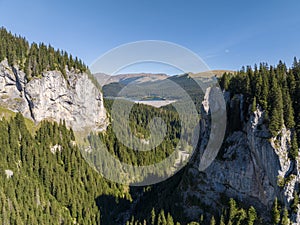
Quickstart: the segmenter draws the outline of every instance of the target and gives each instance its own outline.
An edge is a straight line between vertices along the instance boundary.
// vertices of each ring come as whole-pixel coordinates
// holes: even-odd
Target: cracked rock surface
[[[74,71],[66,71],[66,78],[62,75],[60,71],[51,71],[43,72],[41,76],[33,79],[28,82],[25,78],[25,73],[16,66],[12,67],[8,65],[7,61],[0,62],[0,105],[15,111],[21,112],[24,116],[32,119],[36,122],[46,119],[56,121],[65,120],[67,126],[71,127],[76,131],[81,131],[87,128],[94,130],[102,130],[106,128],[107,120],[106,111],[103,104],[103,96],[100,90],[95,86],[86,73],[78,73]]]

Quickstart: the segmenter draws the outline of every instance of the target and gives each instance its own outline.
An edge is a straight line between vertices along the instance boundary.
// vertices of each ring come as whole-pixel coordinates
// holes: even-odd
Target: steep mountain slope
[[[99,85],[81,60],[64,51],[58,49],[56,50],[50,45],[46,46],[43,42],[38,44],[34,43],[29,44],[26,39],[8,32],[5,28],[1,27],[0,32],[0,104],[12,110],[20,112],[27,117],[39,122],[44,119],[59,121],[60,120],[65,120],[68,126],[72,126],[76,130],[81,130],[88,128],[99,130],[105,128],[106,113],[103,104],[102,96]]]
[[[15,225],[30,224],[34,225],[47,224],[100,224],[101,220],[100,209],[102,203],[97,201],[98,196],[109,196],[112,198],[123,198],[126,194],[128,199],[130,198],[124,187],[112,183],[106,180],[91,168],[84,160],[79,149],[74,140],[74,134],[72,130],[67,129],[64,123],[42,121],[34,136],[29,132],[26,126],[22,115],[19,113],[8,121],[4,119],[0,119],[0,144],[1,148],[0,167],[0,220],[2,225]]]
[[[249,120],[245,121],[244,109],[243,100],[243,95],[236,95],[228,102],[229,112],[235,113],[236,122],[240,124],[239,129],[234,129],[224,141],[223,148],[219,154],[218,158],[212,163],[208,169],[202,172],[198,170],[200,155],[196,156],[193,163],[186,171],[187,178],[179,185],[182,191],[181,195],[183,204],[189,207],[184,207],[185,212],[188,217],[196,219],[202,214],[209,212],[209,207],[212,209],[210,213],[215,213],[216,209],[221,210],[220,206],[226,203],[225,198],[233,198],[237,200],[244,206],[249,207],[253,205],[264,219],[266,223],[270,223],[271,213],[275,197],[279,199],[285,207],[291,207],[300,177],[298,167],[298,159],[295,161],[289,158],[289,154],[291,147],[291,131],[284,126],[280,131],[280,135],[273,138],[263,121],[264,113],[259,107],[251,114]],[[208,126],[210,126],[208,119],[202,121],[201,125],[202,129],[202,136],[207,137]],[[296,214],[293,214],[294,223],[298,224],[300,219]],[[206,141],[204,137],[200,148],[200,152],[205,145]],[[206,205],[205,212],[196,202]],[[238,112],[234,108],[238,106]]]
[[[183,223],[200,224],[253,224],[252,217],[253,205],[257,211],[259,218],[255,219],[255,224],[300,224],[299,185],[300,178],[299,167],[299,126],[300,116],[299,112],[300,68],[300,62],[296,60],[290,70],[281,62],[275,67],[269,67],[265,64],[261,64],[259,68],[253,70],[249,67],[234,74],[226,73],[219,79],[227,104],[228,125],[225,139],[217,157],[205,171],[199,171],[199,164],[209,137],[211,125],[209,107],[202,107],[202,119],[200,123],[201,130],[199,148],[187,167],[179,174],[173,178],[152,188],[148,193],[146,191],[134,210],[136,220],[142,221],[152,215],[151,208],[143,202],[153,202],[157,213],[163,210],[172,214],[176,221]],[[249,211],[237,209],[237,205]],[[239,203],[234,203],[231,199],[235,199]],[[139,209],[145,209],[141,213]]]
[[[37,123],[45,119],[55,121],[65,120],[67,125],[77,131],[87,128],[98,130],[105,128],[106,124],[106,113],[103,104],[102,94],[89,78],[88,74],[79,72],[74,70],[69,71],[66,67],[66,73],[65,78],[61,72],[56,70],[52,71],[45,71],[38,77],[34,78],[29,81],[25,78],[25,73],[16,66],[10,66],[5,59],[0,64],[0,104],[12,110],[19,111],[25,116],[32,119]]]

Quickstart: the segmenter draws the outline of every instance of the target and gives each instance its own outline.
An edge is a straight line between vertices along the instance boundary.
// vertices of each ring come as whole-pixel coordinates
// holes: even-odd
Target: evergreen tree
[[[273,204],[272,213],[272,223],[275,225],[279,224],[280,220],[280,211],[277,198],[275,198],[275,200]]]
[[[222,213],[220,220],[220,225],[225,225],[225,222],[223,214]]]
[[[152,209],[151,214],[151,225],[155,225],[155,220],[156,222],[155,218],[156,219],[155,211],[153,207]]]
[[[269,106],[268,102],[269,90],[269,79],[268,75],[266,71],[264,71],[263,78],[262,77],[262,82],[261,93],[259,97],[259,102],[262,107],[264,110],[268,110],[268,106]]]
[[[294,191],[294,197],[293,202],[291,207],[294,213],[297,213],[298,211],[299,197],[297,191]]]
[[[165,216],[164,210],[161,210],[158,216],[157,225],[166,225],[167,223]]]
[[[274,73],[274,70],[271,70],[271,87],[272,87],[269,98],[270,106],[270,121],[269,128],[273,136],[277,135],[277,134],[282,127],[283,123],[283,104],[282,93],[279,87],[278,88],[278,83]]]
[[[251,107],[253,113],[254,112],[255,112],[257,108],[256,97],[254,96],[252,104],[252,109]]]
[[[258,73],[255,78],[255,93],[254,91],[256,99],[258,99],[260,104],[262,104],[261,100],[262,88],[263,82],[262,75],[259,73]]]
[[[210,221],[210,225],[216,225],[216,222],[214,217],[213,215]]]
[[[203,220],[204,222],[204,217],[202,213],[199,219],[200,224],[202,224]]]
[[[221,77],[220,82],[220,86],[223,90],[227,91],[229,87],[230,79],[230,74],[229,74],[225,72],[223,76]]]
[[[284,207],[283,216],[281,221],[281,225],[289,225],[290,223],[288,212],[289,211],[285,208]]]
[[[167,215],[167,223],[165,224],[170,225],[174,225],[174,222],[172,217],[169,212]]]
[[[287,77],[287,82],[289,91],[293,101],[294,100],[295,100],[294,98],[296,90],[296,82],[295,77],[293,71],[294,70],[289,70]]]
[[[237,209],[236,202],[235,200],[231,198],[229,201],[229,220],[228,224],[233,224],[233,222],[238,210]]]
[[[298,147],[297,138],[296,134],[293,134],[291,142],[291,145],[290,154],[293,159],[296,159],[298,156]]]
[[[248,211],[248,223],[246,224],[251,225],[253,225],[255,221],[257,218],[257,214],[255,208],[252,206],[251,206]]]
[[[294,112],[290,95],[286,84],[283,90],[284,108],[284,119],[286,127],[290,129],[294,127],[295,125],[294,116]]]

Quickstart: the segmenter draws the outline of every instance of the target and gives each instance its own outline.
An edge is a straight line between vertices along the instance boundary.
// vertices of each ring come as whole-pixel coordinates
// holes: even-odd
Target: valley
[[[281,61],[275,66],[269,66],[263,63],[234,72],[229,70],[214,71],[196,74],[188,73],[172,76],[145,73],[120,75],[110,78],[104,74],[93,75],[81,60],[65,52],[43,44],[28,43],[26,39],[12,34],[1,27],[0,52],[0,129],[0,221],[4,224],[80,224],[128,225],[231,224],[300,224],[299,188],[300,176],[299,168],[300,110],[300,62],[296,57],[292,66],[288,67]],[[219,124],[212,120],[213,113],[227,119],[225,135],[215,157],[207,151],[210,138],[220,139],[216,131]],[[224,99],[225,105],[212,100],[216,89]],[[212,161],[205,169],[201,169],[203,161]],[[216,114],[223,110],[225,114]]]

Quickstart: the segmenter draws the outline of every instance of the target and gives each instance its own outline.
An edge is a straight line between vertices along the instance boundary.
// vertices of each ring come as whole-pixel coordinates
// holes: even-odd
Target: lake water
[[[165,106],[173,103],[177,101],[175,100],[163,100],[159,99],[143,100],[137,100],[129,98],[119,97],[106,97],[104,98],[111,99],[116,99],[125,100],[133,102],[137,104],[142,104],[149,105],[154,107],[159,108],[163,106]]]

